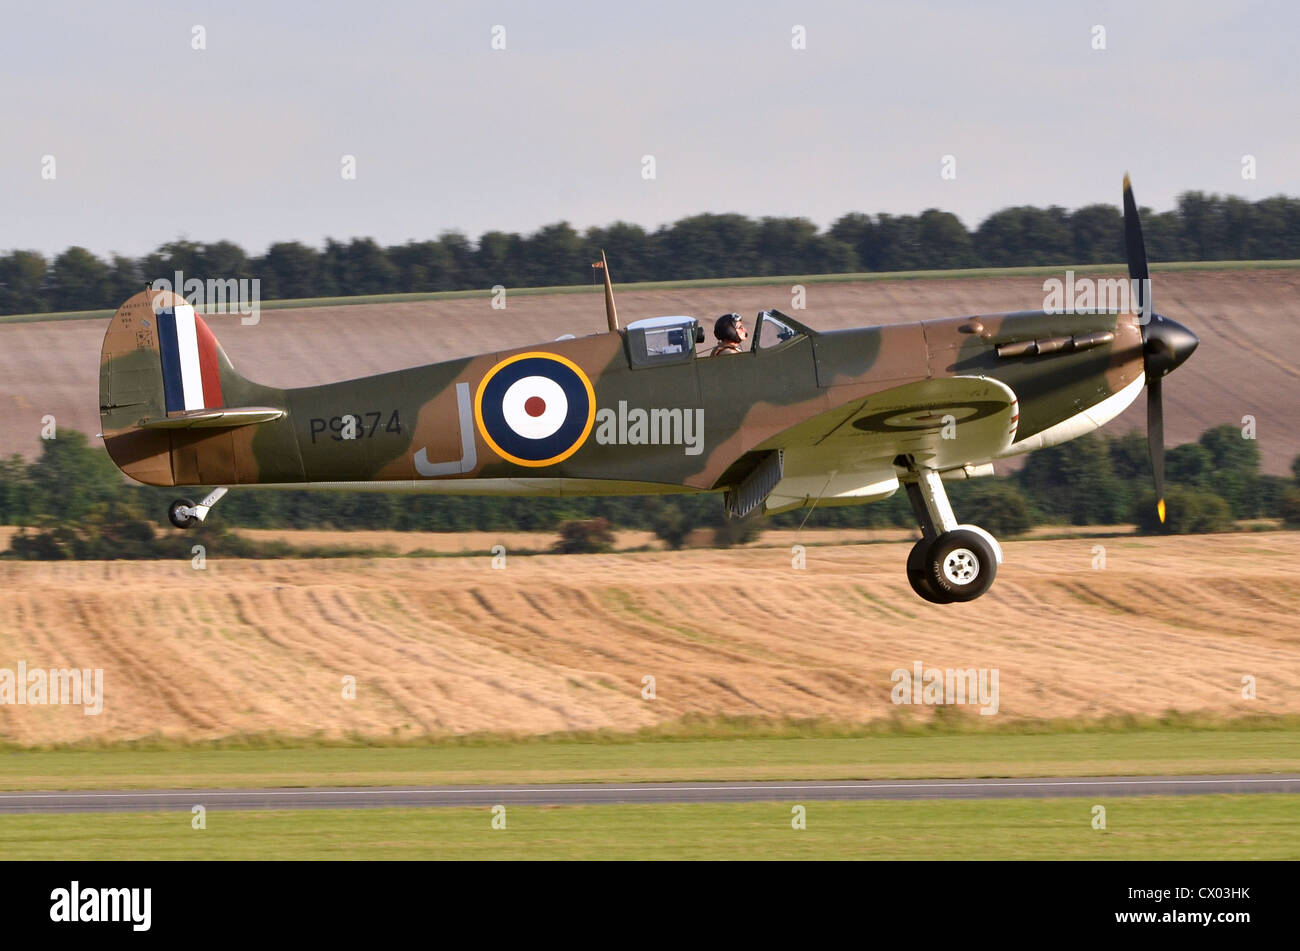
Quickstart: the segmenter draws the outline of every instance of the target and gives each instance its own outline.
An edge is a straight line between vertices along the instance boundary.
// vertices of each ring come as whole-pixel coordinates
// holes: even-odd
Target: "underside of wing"
[[[886,498],[899,488],[897,457],[910,457],[915,466],[964,474],[991,461],[1014,442],[1018,419],[1018,404],[1014,392],[999,380],[959,376],[924,380],[890,389],[837,407],[777,434],[756,449],[769,454],[765,480],[771,487],[762,501],[765,511],[776,512],[819,501],[823,504],[847,504]]]

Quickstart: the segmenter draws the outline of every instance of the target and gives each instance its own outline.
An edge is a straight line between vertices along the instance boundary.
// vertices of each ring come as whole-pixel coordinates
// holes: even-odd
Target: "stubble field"
[[[511,557],[497,570],[489,557],[243,561],[210,550],[204,571],[180,562],[0,563],[0,666],[103,668],[105,708],[97,717],[70,706],[0,706],[0,738],[22,745],[160,736],[191,740],[254,732],[394,737],[486,731],[528,734],[597,729],[634,730],[694,714],[869,721],[900,716],[932,717],[934,710],[893,704],[891,671],[912,666],[997,669],[999,714],[989,720],[1199,711],[1227,717],[1300,712],[1300,592],[1291,567],[1300,555],[1300,534],[1273,532],[1195,537],[1012,541],[993,592],[971,605],[932,606],[913,596],[902,571],[908,543],[808,547],[806,569],[795,569],[789,548]],[[1099,543],[1106,545],[1106,568],[1093,569]],[[1256,698],[1243,698],[1243,677],[1254,678]],[[355,699],[344,698],[345,677],[355,677]],[[654,699],[644,697],[647,676],[654,678]]]

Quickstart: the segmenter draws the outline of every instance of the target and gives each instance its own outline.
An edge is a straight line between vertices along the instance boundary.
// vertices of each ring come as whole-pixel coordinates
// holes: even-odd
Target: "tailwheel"
[[[941,534],[933,541],[925,555],[926,579],[946,602],[967,602],[978,598],[990,588],[996,575],[997,559],[992,547],[980,533],[966,529],[956,529]]]
[[[938,604],[950,603],[952,599],[940,593],[936,588],[930,577],[928,566],[928,554],[936,539],[923,537],[912,547],[907,560],[907,576],[913,590],[926,601]]]
[[[195,503],[187,499],[179,499],[172,502],[168,509],[168,519],[174,526],[184,529],[190,528],[198,519],[194,513]]]

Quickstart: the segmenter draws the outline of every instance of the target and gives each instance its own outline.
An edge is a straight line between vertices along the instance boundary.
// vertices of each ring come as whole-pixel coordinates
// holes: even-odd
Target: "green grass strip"
[[[1124,263],[1109,264],[925,270],[799,275],[756,276],[615,284],[616,293],[683,289],[796,284],[854,283],[899,280],[994,278],[1056,276],[1068,268],[1077,275],[1110,274],[1124,271]],[[271,310],[398,303],[492,297],[491,289],[288,299],[260,302],[260,310]],[[1150,270],[1157,272],[1192,271],[1220,271],[1300,268],[1300,259],[1276,260],[1168,262],[1150,264]],[[112,308],[82,311],[38,313],[0,316],[0,324],[71,320],[105,319],[116,313]],[[559,286],[508,288],[509,296],[556,295],[582,293],[601,294],[601,285],[582,284]],[[221,313],[200,308],[203,313]]]
[[[971,859],[1300,859],[1300,823],[1295,822],[1296,797],[1283,795],[1104,798],[1106,829],[1093,829],[1093,800],[1086,798],[1022,800],[896,802],[807,802],[804,830],[793,829],[792,810],[797,803],[508,807],[504,829],[493,829],[490,809],[448,808],[247,812],[207,810],[204,829],[193,829],[191,813],[0,816],[0,853],[7,859],[155,860],[160,859],[467,859],[652,859],[656,860]]]
[[[1019,777],[1087,775],[1173,775],[1300,772],[1300,728],[1284,729],[1093,729],[1044,733],[997,731],[836,735],[830,733],[711,736],[636,735],[508,741],[496,737],[456,743],[377,746],[272,747],[13,751],[0,754],[0,788],[10,790],[298,787],[452,784],[518,784],[575,782],[806,780]]]

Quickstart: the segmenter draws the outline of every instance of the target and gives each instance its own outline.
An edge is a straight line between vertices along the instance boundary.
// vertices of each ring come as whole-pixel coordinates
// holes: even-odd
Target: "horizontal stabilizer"
[[[285,416],[285,410],[267,407],[237,407],[237,408],[203,409],[179,412],[171,416],[139,420],[138,427],[146,429],[231,428],[273,421]]]

